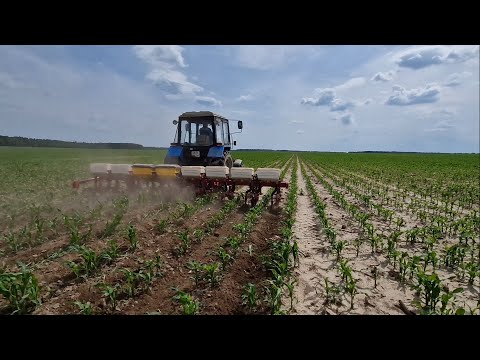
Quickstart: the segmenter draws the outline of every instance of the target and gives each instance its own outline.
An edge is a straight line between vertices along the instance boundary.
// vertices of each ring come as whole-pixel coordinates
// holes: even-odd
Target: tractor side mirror
[[[238,121],[238,129],[242,129],[243,127],[243,125],[242,121]]]
[[[177,125],[178,123],[178,121],[177,120],[173,120],[173,125]]]
[[[236,146],[236,141],[233,142],[234,146]]]

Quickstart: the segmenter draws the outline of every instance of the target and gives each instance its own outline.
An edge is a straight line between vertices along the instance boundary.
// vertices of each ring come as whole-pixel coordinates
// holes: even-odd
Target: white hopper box
[[[110,164],[111,168],[111,173],[114,174],[122,174],[127,175],[130,173],[131,169],[131,164]]]
[[[206,166],[205,169],[205,173],[207,177],[207,178],[216,179],[225,179],[226,177],[229,173],[229,168],[225,166]]]
[[[205,167],[201,166],[182,166],[181,168],[181,172],[182,176],[187,177],[200,177],[202,176],[200,175],[205,173]]]
[[[108,174],[111,169],[111,164],[107,163],[94,163],[90,164],[90,172],[93,174]]]
[[[251,180],[253,176],[254,172],[254,169],[252,168],[236,167],[232,167],[230,171],[230,177],[233,179],[244,179]]]
[[[259,180],[274,181],[278,181],[280,177],[280,169],[274,168],[258,168],[256,172],[256,174]]]

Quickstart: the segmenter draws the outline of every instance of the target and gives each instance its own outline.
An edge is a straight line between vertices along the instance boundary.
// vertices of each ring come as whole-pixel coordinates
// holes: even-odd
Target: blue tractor
[[[230,132],[230,121],[226,118],[209,111],[199,111],[197,112],[186,112],[180,115],[178,121],[174,119],[173,124],[177,126],[175,138],[168,150],[167,154],[164,161],[165,164],[175,164],[183,166],[226,166],[230,168],[244,166],[241,159],[234,160],[230,153],[232,146],[237,144],[232,138],[232,132]],[[243,127],[242,121],[238,121],[237,125],[240,131]]]

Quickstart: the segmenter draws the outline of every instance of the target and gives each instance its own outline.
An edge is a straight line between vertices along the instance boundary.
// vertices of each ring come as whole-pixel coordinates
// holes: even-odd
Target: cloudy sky
[[[479,46],[256,46],[217,46],[139,45],[135,46],[0,46],[0,135],[19,136],[93,142],[134,142],[149,146],[167,146],[173,138],[175,130],[171,121],[184,111],[210,110],[245,123],[243,133],[235,135],[239,148],[261,148],[336,151],[383,150],[400,151],[479,152]]]

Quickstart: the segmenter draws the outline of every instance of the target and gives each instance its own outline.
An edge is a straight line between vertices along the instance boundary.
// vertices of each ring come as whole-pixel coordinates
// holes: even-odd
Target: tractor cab
[[[232,145],[236,145],[236,141],[232,139],[229,120],[224,117],[208,111],[200,111],[198,112],[187,112],[180,115],[178,121],[174,119],[173,124],[177,126],[174,142],[172,142],[164,161],[165,164],[175,164],[187,166],[227,166],[230,168],[233,166],[242,166],[241,160],[233,161],[230,153]],[[238,121],[238,128],[242,130],[243,126],[241,121]]]

